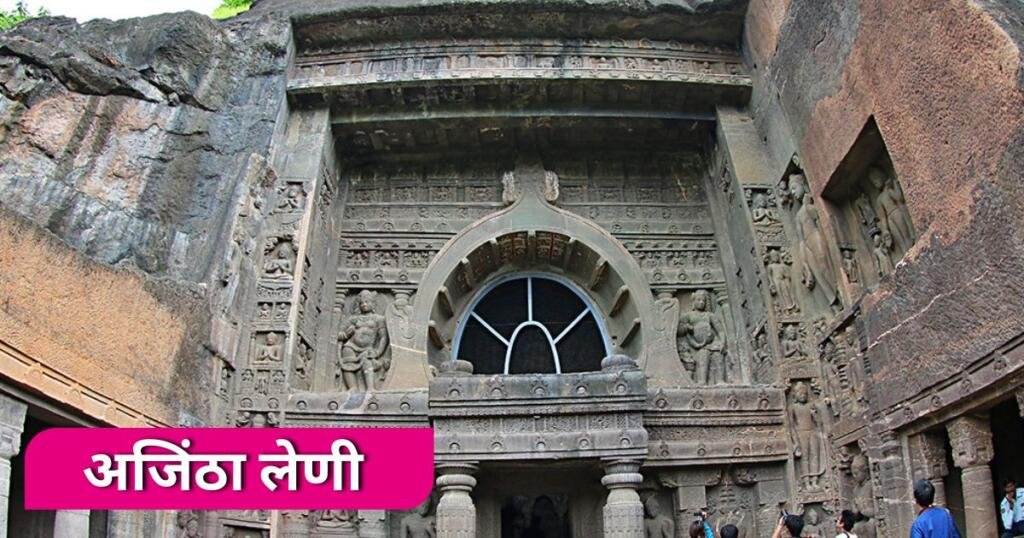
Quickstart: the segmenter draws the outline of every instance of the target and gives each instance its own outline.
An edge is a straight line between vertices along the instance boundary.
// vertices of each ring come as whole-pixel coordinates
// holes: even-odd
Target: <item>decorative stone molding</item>
[[[748,86],[752,83],[736,53],[696,45],[640,40],[587,40],[583,41],[531,40],[501,42],[478,40],[468,40],[461,42],[430,42],[376,44],[372,47],[342,49],[332,53],[302,56],[297,61],[289,83],[289,91],[304,92],[363,85],[407,83],[436,80],[555,79],[664,81],[725,85]]]
[[[617,356],[605,359],[608,370],[592,373],[512,375],[440,375],[429,383],[429,414],[435,427],[435,453],[440,461],[505,461],[511,459],[544,459],[570,457],[605,458],[623,457],[642,458],[647,454],[648,435],[643,426],[642,414],[647,391],[645,374],[632,361]]]
[[[118,427],[168,426],[169,425],[111,397],[84,386],[76,380],[52,368],[41,361],[28,356],[0,339],[0,373],[18,382],[29,386],[60,402],[80,410],[87,415],[105,423]]]

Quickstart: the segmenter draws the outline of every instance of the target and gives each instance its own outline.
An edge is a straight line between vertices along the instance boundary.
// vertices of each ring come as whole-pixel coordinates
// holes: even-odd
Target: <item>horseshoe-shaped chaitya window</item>
[[[564,279],[547,275],[520,275],[496,281],[480,293],[464,315],[453,348],[453,357],[473,363],[475,374],[569,373],[600,370],[601,360],[610,353],[610,348],[600,315],[586,296]]]

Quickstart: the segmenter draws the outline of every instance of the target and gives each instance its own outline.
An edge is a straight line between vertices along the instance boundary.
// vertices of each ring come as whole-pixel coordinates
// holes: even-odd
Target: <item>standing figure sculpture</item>
[[[842,266],[848,280],[851,284],[857,284],[861,281],[860,269],[854,256],[854,250],[847,248],[842,250]]]
[[[382,382],[390,365],[390,359],[384,355],[388,345],[388,335],[385,317],[376,313],[376,293],[365,289],[357,297],[353,308],[354,312],[347,321],[346,325],[338,335],[338,339],[342,344],[339,350],[336,378],[340,378],[344,390],[353,391],[373,391],[377,382]]]
[[[400,538],[435,538],[436,534],[434,517],[429,515],[431,506],[431,499],[428,497],[425,501],[415,508],[412,513],[402,518],[401,523]]]
[[[899,252],[904,252],[912,245],[914,236],[913,225],[905,205],[905,199],[894,179],[877,166],[873,166],[868,171],[869,180],[878,193],[876,200],[877,215],[880,227],[891,235]]]
[[[724,322],[712,309],[711,296],[707,290],[697,290],[693,295],[692,311],[681,314],[678,330],[679,338],[685,338],[695,365],[694,372],[694,381],[701,386],[725,382],[724,352],[726,339]]]
[[[675,538],[675,525],[672,517],[661,513],[661,506],[656,497],[650,496],[644,503],[644,516],[645,538]]]
[[[852,503],[852,508],[858,520],[855,525],[853,531],[859,538],[876,538],[877,534],[875,515],[874,493],[869,472],[869,463],[866,456],[858,453],[851,461],[851,473],[855,481]]]
[[[882,234],[877,233],[873,235],[873,254],[877,276],[882,277],[894,271],[895,269],[890,257],[890,250],[887,246]]]
[[[798,468],[803,489],[808,492],[821,490],[820,480],[825,470],[823,464],[824,443],[821,434],[825,429],[817,408],[814,404],[809,402],[809,389],[805,382],[799,382],[794,386],[793,393],[794,401],[790,406],[790,416],[793,429],[792,440],[795,448],[794,455],[799,461]]]
[[[833,260],[828,248],[828,243],[820,224],[820,215],[813,202],[813,198],[809,192],[804,191],[801,205],[796,214],[797,230],[804,259],[804,282],[808,289],[812,289],[816,286],[821,289],[830,305],[836,304],[838,299],[836,287],[837,273]]]
[[[792,285],[792,281],[790,268],[777,249],[772,249],[768,251],[768,259],[767,268],[771,294],[778,296],[781,303],[781,309],[788,313],[792,313],[798,311],[798,307]]]

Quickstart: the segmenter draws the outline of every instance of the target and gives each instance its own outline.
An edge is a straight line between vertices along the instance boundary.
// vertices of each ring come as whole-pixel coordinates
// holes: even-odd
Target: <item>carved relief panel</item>
[[[825,195],[836,207],[837,231],[841,245],[843,270],[851,291],[856,292],[874,285],[894,270],[895,266],[916,241],[917,235],[907,207],[902,187],[877,126],[871,118],[829,182]]]
[[[502,168],[496,163],[466,163],[459,166],[444,164],[393,166],[356,166],[344,172],[349,187],[341,212],[337,284],[340,288],[381,287],[413,289],[431,260],[447,239],[473,222],[502,208],[500,176]]]
[[[675,156],[661,156],[650,162],[639,162],[635,157],[621,160],[597,159],[558,161],[553,168],[558,174],[560,186],[559,206],[596,222],[617,237],[634,256],[643,269],[651,285],[657,289],[675,289],[724,285],[722,263],[715,239],[712,217],[702,185],[702,172],[689,160]]]

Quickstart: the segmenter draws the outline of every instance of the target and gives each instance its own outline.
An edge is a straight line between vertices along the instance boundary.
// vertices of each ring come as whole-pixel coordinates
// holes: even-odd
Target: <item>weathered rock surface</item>
[[[813,190],[821,193],[870,116],[879,126],[906,195],[907,204],[920,239],[894,273],[861,304],[866,344],[874,371],[873,410],[882,411],[962,373],[968,366],[1024,331],[1024,285],[1021,281],[1024,213],[1021,203],[1022,135],[1024,131],[1024,86],[1021,65],[1022,11],[1003,2],[880,1],[868,5],[834,1],[753,3],[748,16],[747,53],[755,70],[755,114],[777,160],[782,167],[794,150],[801,155]]]
[[[192,12],[118,21],[97,20],[81,25],[67,18],[34,19],[0,36],[0,150],[6,157],[0,165],[0,196],[3,206],[34,221],[101,263],[132,265],[149,274],[192,282],[203,282],[224,241],[210,241],[223,227],[237,181],[252,153],[267,152],[284,96],[283,84],[289,40],[288,23],[260,16],[222,25]]]

